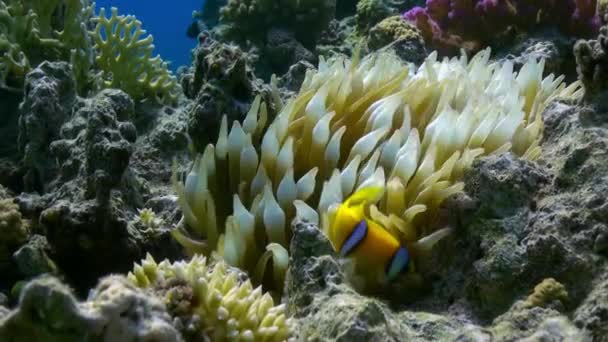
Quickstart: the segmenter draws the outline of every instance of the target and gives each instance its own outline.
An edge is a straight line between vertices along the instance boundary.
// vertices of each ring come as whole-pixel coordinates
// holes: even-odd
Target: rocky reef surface
[[[581,80],[586,95],[580,100],[554,99],[542,113],[543,126],[540,156],[532,161],[509,152],[480,157],[463,173],[464,190],[444,201],[437,213],[454,231],[424,258],[425,286],[414,290],[398,281],[379,291],[364,292],[353,284],[348,263],[338,256],[319,224],[298,217],[291,223],[288,263],[266,252],[262,265],[274,269],[267,277],[277,278],[280,266],[287,268],[282,290],[266,291],[265,278],[227,265],[217,253],[193,257],[188,252],[209,247],[174,234],[184,223],[181,201],[172,181],[187,173],[194,157],[221,138],[222,118],[247,128],[247,114],[261,102],[269,124],[323,61],[335,56],[355,57],[388,52],[415,70],[442,41],[433,41],[418,21],[406,20],[401,15],[424,1],[394,0],[331,0],[287,1],[282,7],[265,0],[208,0],[187,34],[197,38],[192,64],[173,76],[162,61],[150,56],[143,63],[165,80],[159,85],[148,79],[142,83],[112,82],[112,73],[122,72],[94,31],[102,24],[120,28],[133,18],[96,16],[89,1],[54,0],[47,3],[12,0],[0,0],[0,157],[0,341],[202,341],[207,340],[398,341],[608,341],[608,121],[605,79],[608,26],[598,29],[597,14],[586,13],[572,19],[586,28],[585,36],[598,34],[596,39],[585,40],[560,26],[512,31],[501,26],[495,41],[488,43],[489,37],[469,37],[476,46],[451,38],[448,47],[474,51],[481,42],[494,45],[493,61],[511,63],[517,72],[531,59],[543,59],[545,74],[565,75],[567,81]],[[27,36],[14,18],[26,18],[32,30]],[[132,38],[145,50],[151,43],[147,37]],[[70,39],[62,29],[78,28],[77,38]],[[264,221],[264,217],[242,216],[238,220]],[[457,28],[445,26],[443,31],[458,32]]]

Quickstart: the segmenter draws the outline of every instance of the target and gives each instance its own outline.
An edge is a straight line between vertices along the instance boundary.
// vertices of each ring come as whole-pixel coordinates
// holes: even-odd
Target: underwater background
[[[608,341],[608,82],[608,0],[212,0],[182,1],[0,0],[0,342],[173,341]]]

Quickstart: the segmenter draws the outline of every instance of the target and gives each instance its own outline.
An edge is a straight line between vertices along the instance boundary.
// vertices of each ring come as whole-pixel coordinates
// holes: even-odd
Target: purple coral
[[[510,28],[523,31],[532,29],[536,27],[551,25],[558,27],[564,34],[580,36],[591,36],[597,34],[601,23],[600,17],[597,13],[597,0],[540,0],[536,1],[524,0],[426,0],[426,7],[415,7],[403,14],[404,19],[414,23],[421,31],[426,41],[439,51],[450,54],[456,52],[463,47],[469,50],[475,50],[492,41],[496,36],[506,32]]]

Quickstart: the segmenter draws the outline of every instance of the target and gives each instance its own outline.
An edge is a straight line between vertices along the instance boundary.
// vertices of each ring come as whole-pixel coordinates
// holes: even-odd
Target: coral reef
[[[57,273],[58,269],[53,260],[49,256],[51,249],[45,237],[41,235],[32,235],[25,244],[18,249],[13,255],[13,257],[19,271],[19,274],[27,278],[32,278],[46,273],[53,274]]]
[[[288,311],[299,324],[300,337],[313,341],[334,340],[372,340],[395,341],[409,340],[426,341],[450,340],[469,341],[489,340],[498,341],[536,341],[540,339],[583,341],[588,340],[584,332],[580,330],[561,312],[551,308],[529,307],[520,301],[486,327],[482,327],[467,320],[457,319],[450,315],[430,313],[437,309],[436,303],[422,303],[411,309],[396,309],[373,297],[364,297],[359,294],[345,281],[346,276],[334,254],[332,246],[317,226],[299,220],[293,224],[292,255],[292,265],[289,269],[286,279],[286,294]],[[463,308],[453,308],[461,313]],[[396,296],[402,296],[404,292],[398,292]]]
[[[283,27],[294,33],[297,39],[306,46],[310,46],[335,16],[336,0],[308,0],[300,1],[288,0],[280,1],[258,0],[228,0],[227,5],[220,10],[220,22],[231,25],[230,30],[235,31],[241,36],[261,40],[265,37],[269,29],[275,27]]]
[[[368,30],[385,18],[398,14],[411,7],[410,1],[398,0],[359,0],[356,5],[356,23],[358,32],[364,34],[368,32]]]
[[[51,142],[59,138],[60,128],[70,117],[72,108],[77,99],[75,88],[75,81],[72,75],[72,70],[69,64],[64,62],[44,62],[27,75],[25,83],[26,92],[24,100],[20,107],[21,114],[19,118],[19,145],[23,158],[23,164],[26,170],[24,177],[25,191],[33,191],[46,192],[50,181],[55,177],[57,166],[54,159],[49,153],[49,146]]]
[[[361,0],[357,2],[356,11],[356,18],[357,28],[359,32],[366,32],[373,26],[379,22],[383,19],[391,15],[391,9],[386,5],[384,0]]]
[[[605,314],[608,309],[608,273],[603,269],[603,274],[593,289],[577,309],[574,314],[574,321],[580,328],[591,333],[594,339],[601,341],[608,335],[608,319]]]
[[[552,278],[546,278],[534,288],[534,292],[526,299],[524,305],[528,307],[540,306],[544,306],[552,302],[557,300],[563,303],[567,302],[568,295],[563,285],[558,282]]]
[[[133,283],[142,288],[150,288],[165,300],[168,310],[174,318],[181,332],[191,340],[204,340],[223,341],[228,339],[243,340],[286,341],[293,333],[293,323],[284,314],[284,305],[274,306],[272,297],[268,294],[262,294],[261,286],[254,290],[249,280],[245,280],[239,271],[228,266],[222,261],[209,263],[205,257],[196,256],[188,262],[177,262],[172,264],[165,260],[158,265],[149,254],[128,276]]]
[[[590,99],[602,93],[608,86],[605,82],[608,63],[608,59],[605,54],[608,48],[608,25],[601,27],[598,38],[586,41],[584,40],[579,40],[574,47],[574,53],[576,58],[577,70],[579,78],[582,82],[585,88],[585,94],[586,98]]]
[[[183,341],[179,334],[172,324],[162,302],[158,299],[147,295],[128,282],[124,277],[112,276],[101,280],[97,287],[92,290],[87,301],[80,303],[74,298],[72,291],[55,278],[51,277],[38,278],[25,286],[20,297],[19,307],[0,319],[0,338],[4,341],[85,341],[89,340],[104,341],[138,341],[145,340],[168,341]]]
[[[144,99],[154,99],[160,103],[169,104],[176,104],[180,90],[177,80],[168,69],[167,63],[163,62],[160,56],[152,57],[154,47],[152,35],[146,35],[146,31],[142,29],[142,23],[133,16],[118,16],[118,9],[113,7],[109,18],[106,17],[105,8],[101,9],[98,17],[94,18],[96,25],[93,36],[95,44],[94,48],[96,53],[95,60],[102,73],[97,75],[100,88],[116,88],[121,89],[127,93],[136,101]]]
[[[194,100],[194,105],[190,108],[187,121],[187,130],[197,151],[203,151],[208,143],[217,139],[222,114],[227,116],[231,121],[236,120],[242,121],[256,95],[263,94],[269,100],[269,90],[255,77],[250,66],[249,56],[236,46],[219,42],[211,38],[209,38],[195,50],[193,67],[182,76],[182,83],[184,87],[186,96]],[[273,110],[273,106],[267,109]]]
[[[371,51],[376,51],[382,48],[390,48],[404,61],[408,61],[417,64],[422,64],[427,55],[423,39],[418,29],[406,21],[402,20],[400,16],[392,16],[381,21],[370,29],[366,43]]]
[[[530,59],[541,59],[545,61],[545,73],[552,73],[566,76],[567,81],[576,79],[576,66],[573,48],[576,42],[576,38],[564,35],[554,28],[535,31],[525,35],[518,35],[512,43],[497,50],[496,58],[503,60],[509,60],[513,62],[515,68],[518,70]]]
[[[441,224],[436,213],[442,200],[462,190],[461,175],[478,155],[499,154],[510,150],[526,158],[536,158],[540,153],[539,143],[543,125],[540,113],[555,96],[578,98],[581,92],[577,83],[567,87],[552,75],[542,80],[542,62],[531,61],[517,74],[512,73],[512,64],[492,65],[488,63],[489,51],[484,51],[468,62],[465,57],[438,62],[432,54],[418,70],[412,72],[391,54],[372,55],[362,61],[339,59],[320,62],[319,72],[308,72],[298,95],[283,106],[276,118],[269,123],[267,112],[262,101],[255,101],[243,123],[234,122],[229,130],[227,117],[223,119],[217,144],[206,146],[203,154],[197,157],[183,183],[175,173],[174,184],[184,216],[175,237],[190,250],[209,253],[216,248],[230,264],[250,271],[258,281],[263,279],[270,257],[275,268],[284,269],[290,233],[288,224],[297,214],[313,222],[331,223],[334,205],[363,185],[379,184],[387,190],[370,214],[402,243],[413,243],[429,235]],[[193,243],[192,238],[206,240],[203,244]],[[487,106],[492,106],[494,115],[487,115]],[[274,269],[275,287],[281,287]],[[460,134],[451,134],[454,124]]]
[[[54,261],[77,287],[94,284],[101,274],[117,270],[127,271],[131,263],[143,256],[140,248],[152,248],[158,242],[169,237],[166,228],[150,231],[147,227],[129,226],[129,221],[144,204],[142,184],[128,166],[137,136],[137,129],[131,122],[136,117],[134,101],[121,90],[110,89],[104,90],[92,98],[84,99],[76,96],[75,83],[66,62],[44,62],[27,76],[28,91],[21,107],[20,136],[24,152],[23,165],[26,171],[24,182],[28,191],[37,191],[43,196],[32,201],[26,197],[21,198],[25,206],[30,206],[29,215],[41,223],[51,249],[50,256]],[[102,251],[109,252],[107,259],[93,257]],[[170,170],[170,161],[173,154],[167,160],[167,169]],[[138,161],[137,167],[148,168]],[[168,170],[165,182],[170,179]]]
[[[598,30],[605,0],[526,1],[460,0],[209,0],[204,5],[215,10],[196,14],[188,35],[198,38],[192,66],[181,70],[179,83],[159,57],[152,57],[153,41],[134,16],[102,11],[95,17],[90,0],[0,0],[0,183],[0,341],[36,341],[367,340],[378,341],[602,341],[606,339],[608,288],[608,182],[608,134],[603,79],[608,25]],[[336,209],[356,191],[370,186],[379,192],[365,201],[365,217],[386,229],[392,248],[404,247],[410,257],[407,272],[387,278],[384,265],[369,266],[364,261],[377,260],[373,247],[356,257],[339,257],[343,236],[351,233]],[[461,57],[439,57],[465,48]],[[488,44],[495,50],[473,53]],[[427,56],[427,47],[441,50]]]
[[[6,87],[20,91],[23,80],[26,74],[44,60],[62,60],[71,61],[78,86],[78,90],[83,92],[88,88],[89,78],[88,72],[93,62],[93,54],[87,24],[93,13],[94,5],[90,4],[88,0],[64,0],[36,1],[2,0],[0,4],[0,51],[2,55],[0,59],[0,87]]]
[[[457,53],[462,48],[474,51],[478,50],[496,41],[499,36],[506,34],[513,30],[525,31],[540,27],[557,26],[564,34],[586,36],[593,35],[599,28],[601,20],[596,11],[596,0],[590,0],[581,1],[575,0],[538,2],[533,4],[526,0],[506,1],[478,0],[471,1],[455,0],[429,0],[425,7],[414,7],[404,14],[405,19],[415,24],[421,31],[426,41],[435,49],[447,54]]]
[[[317,63],[317,58],[313,53],[307,49],[297,40],[292,32],[282,29],[271,29],[268,33],[264,50],[265,59],[268,59],[268,63],[273,71],[281,74],[287,71],[287,67],[292,65],[300,61],[306,61],[312,63]]]
[[[331,57],[338,55],[352,56],[360,40],[360,38],[356,30],[356,22],[354,17],[347,17],[341,20],[332,20],[329,24],[328,28],[321,33],[315,48],[315,52],[318,56]]]
[[[14,202],[12,198],[4,198],[0,197],[0,272],[8,273],[7,271],[11,262],[12,253],[16,251],[19,247],[25,243],[29,234],[29,228],[28,223],[24,221],[18,207]]]
[[[60,166],[57,171],[55,187],[46,199],[48,203],[40,216],[40,222],[44,225],[47,238],[54,251],[54,258],[63,270],[69,274],[77,274],[80,281],[93,282],[95,279],[87,279],[87,272],[107,272],[113,269],[127,269],[128,265],[139,257],[139,247],[123,216],[128,205],[143,206],[139,190],[128,167],[136,135],[135,128],[128,120],[133,113],[133,101],[124,93],[117,90],[105,90],[92,99],[85,100],[69,121],[62,126],[60,137],[50,144],[50,154]],[[91,257],[105,250],[108,257],[104,260]],[[109,257],[115,260],[112,266],[106,264]]]

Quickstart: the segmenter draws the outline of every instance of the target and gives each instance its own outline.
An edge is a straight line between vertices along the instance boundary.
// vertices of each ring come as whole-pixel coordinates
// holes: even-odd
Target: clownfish
[[[442,229],[408,246],[404,245],[380,224],[366,215],[365,206],[376,202],[383,196],[384,188],[377,186],[369,186],[358,190],[336,208],[330,216],[327,234],[336,251],[341,257],[354,258],[358,265],[370,270],[377,270],[383,267],[385,277],[389,282],[397,278],[400,274],[414,271],[412,256],[422,250],[428,250],[438,241],[449,234],[452,229],[446,228]]]
[[[384,266],[386,276],[389,281],[393,280],[401,273],[407,270],[411,263],[411,255],[407,248],[401,245],[399,241],[377,222],[365,216],[365,205],[374,202],[384,192],[382,187],[367,187],[357,191],[339,206],[329,228],[329,238],[335,249],[341,257],[354,257],[358,263],[372,267]]]

